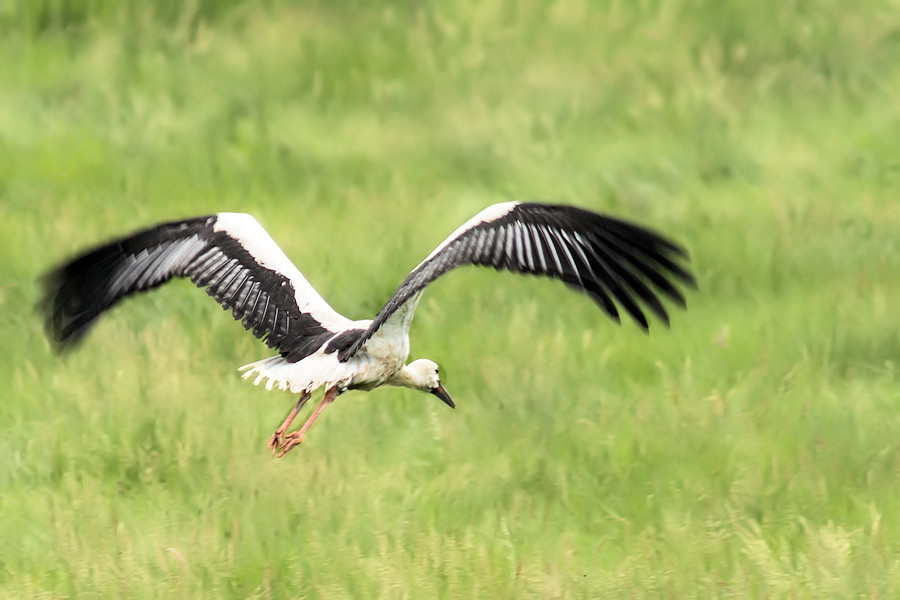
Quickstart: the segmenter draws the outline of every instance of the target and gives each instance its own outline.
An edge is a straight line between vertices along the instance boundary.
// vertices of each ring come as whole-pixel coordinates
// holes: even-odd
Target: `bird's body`
[[[254,385],[266,381],[267,390],[276,387],[293,392],[311,392],[319,388],[336,386],[341,390],[359,389],[367,391],[388,383],[404,366],[409,353],[409,338],[401,332],[392,337],[377,335],[367,341],[361,349],[345,362],[341,362],[335,352],[328,352],[327,348],[333,337],[325,342],[316,352],[297,362],[290,362],[280,355],[260,360],[240,367],[246,379],[254,378]],[[342,333],[350,336],[361,335],[372,321],[358,321]]]
[[[685,253],[671,241],[638,226],[579,208],[546,204],[509,202],[490,206],[458,228],[409,274],[373,320],[350,320],[331,308],[250,214],[226,213],[161,224],[99,247],[58,268],[47,276],[42,304],[51,338],[63,349],[78,341],[98,316],[129,295],[157,287],[174,277],[187,277],[210,294],[239,321],[280,354],[242,366],[245,379],[301,394],[295,407],[270,440],[270,450],[283,454],[298,444],[323,408],[346,390],[370,390],[383,385],[396,385],[431,392],[453,408],[454,404],[440,383],[437,364],[424,358],[408,364],[410,324],[425,285],[448,271],[463,264],[485,265],[504,270],[549,276],[587,293],[608,314],[618,321],[616,301],[644,327],[648,327],[640,302],[668,322],[659,294],[683,304],[683,298],[670,278],[693,284],[692,276],[676,262]],[[314,390],[326,389],[322,403],[300,430],[289,434],[285,431]]]

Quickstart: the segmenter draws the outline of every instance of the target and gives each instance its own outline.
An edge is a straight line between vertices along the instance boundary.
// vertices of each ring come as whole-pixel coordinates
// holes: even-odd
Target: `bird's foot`
[[[303,433],[299,431],[295,431],[285,435],[278,447],[281,451],[277,456],[278,459],[294,448],[302,443],[303,439]]]
[[[282,446],[284,438],[284,431],[280,429],[274,432],[270,439],[267,447],[271,454],[274,456],[281,446]]]

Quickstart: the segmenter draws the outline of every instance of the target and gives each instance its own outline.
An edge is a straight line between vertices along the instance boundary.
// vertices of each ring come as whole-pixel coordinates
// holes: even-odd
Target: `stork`
[[[268,441],[268,450],[281,457],[301,443],[308,430],[327,405],[348,390],[371,390],[382,385],[401,386],[432,393],[453,409],[455,405],[440,381],[438,364],[425,358],[408,363],[410,323],[425,286],[456,267],[469,264],[553,278],[587,294],[612,320],[619,321],[618,303],[646,331],[646,307],[668,325],[668,317],[661,295],[683,307],[686,301],[674,282],[694,286],[694,278],[680,262],[688,260],[686,252],[672,241],[640,226],[578,207],[530,202],[504,202],[487,207],[457,229],[411,271],[373,320],[351,320],[338,313],[322,298],[252,215],[226,212],[156,225],[90,250],[48,273],[43,279],[43,296],[38,305],[45,317],[48,334],[59,352],[74,347],[100,315],[128,296],[155,288],[176,277],[189,278],[278,354],[240,367],[244,377],[299,394],[296,404]],[[287,433],[291,423],[316,389],[324,388],[324,398],[299,430]]]

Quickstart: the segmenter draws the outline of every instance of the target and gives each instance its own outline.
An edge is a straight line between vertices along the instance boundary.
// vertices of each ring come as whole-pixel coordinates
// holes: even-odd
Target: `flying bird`
[[[38,306],[45,315],[47,332],[59,352],[75,346],[101,314],[127,297],[159,286],[175,277],[189,278],[278,354],[240,367],[244,377],[299,394],[296,404],[268,441],[268,449],[279,457],[299,445],[322,410],[346,390],[370,390],[383,385],[401,386],[432,393],[453,409],[455,405],[440,381],[438,364],[425,358],[408,363],[410,323],[425,286],[455,267],[471,264],[556,279],[588,295],[609,317],[619,322],[618,304],[646,331],[646,308],[668,325],[668,317],[661,296],[683,307],[686,303],[676,284],[696,285],[684,264],[688,255],[679,245],[644,227],[577,207],[539,203],[504,202],[487,207],[457,229],[411,271],[373,320],[351,320],[338,313],[323,299],[251,214],[223,213],[160,224],[100,246],[58,267],[43,278],[43,296]],[[324,388],[324,398],[299,430],[288,432],[291,423],[316,389]]]

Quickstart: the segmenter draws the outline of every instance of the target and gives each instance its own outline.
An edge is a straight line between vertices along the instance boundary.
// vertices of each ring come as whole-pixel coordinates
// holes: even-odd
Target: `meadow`
[[[0,0],[0,573],[0,598],[890,598],[900,596],[900,200],[900,6],[896,1],[660,0],[467,3],[230,1]],[[294,404],[294,395],[252,387],[235,368],[272,353],[201,292],[180,281],[120,305],[71,354],[54,355],[35,309],[40,274],[79,250],[158,221],[229,210],[253,213],[333,307],[352,318],[371,318],[408,271],[456,227],[489,203],[536,200],[574,204],[640,222],[685,244],[699,283],[667,328],[657,320],[646,334],[630,320],[612,324],[589,300],[556,283],[471,268],[453,272],[428,288],[413,324],[411,358],[434,358],[458,407],[453,412],[429,395],[392,388],[345,394],[323,414],[300,449],[277,461],[266,452],[268,437]]]

